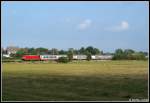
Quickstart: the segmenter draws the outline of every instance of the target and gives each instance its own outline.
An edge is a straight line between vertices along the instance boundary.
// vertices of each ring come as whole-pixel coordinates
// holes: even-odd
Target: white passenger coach
[[[61,57],[67,57],[67,55],[40,55],[41,60],[57,60]],[[91,58],[93,60],[111,60],[113,56],[111,55],[92,55]],[[73,55],[73,59],[76,60],[86,60],[87,56],[85,55]]]

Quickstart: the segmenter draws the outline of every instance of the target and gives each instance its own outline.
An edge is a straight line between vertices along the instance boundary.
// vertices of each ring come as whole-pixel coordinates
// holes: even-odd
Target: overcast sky
[[[118,48],[126,49],[130,48],[139,51],[148,51],[149,37],[149,17],[148,10],[149,6],[148,2],[88,2],[56,2],[49,2],[47,1],[43,2],[41,1],[31,2],[24,1],[20,2],[16,1],[12,2],[11,0],[6,2],[1,2],[2,9],[1,18],[2,24],[1,22],[2,38],[2,48],[10,45],[22,47],[45,47],[49,49],[54,48],[63,49],[67,50],[69,48],[73,48],[78,49],[83,46],[85,47],[92,46],[100,49],[106,52],[112,52]]]

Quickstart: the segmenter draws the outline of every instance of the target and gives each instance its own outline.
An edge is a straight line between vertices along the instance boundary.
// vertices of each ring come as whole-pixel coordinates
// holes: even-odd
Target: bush
[[[62,63],[68,63],[69,61],[70,60],[66,57],[60,57],[57,61],[57,62]]]
[[[132,55],[134,60],[146,60],[145,55],[142,53],[138,52],[136,53],[135,53]]]

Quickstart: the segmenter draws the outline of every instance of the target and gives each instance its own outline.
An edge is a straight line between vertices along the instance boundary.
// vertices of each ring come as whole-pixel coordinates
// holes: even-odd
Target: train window
[[[44,56],[44,58],[47,58],[47,56]]]

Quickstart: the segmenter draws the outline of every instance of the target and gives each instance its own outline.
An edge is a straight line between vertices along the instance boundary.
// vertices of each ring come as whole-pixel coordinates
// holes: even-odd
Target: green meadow
[[[64,64],[52,62],[43,63],[39,62],[35,62],[9,63],[2,63],[2,101],[129,101],[129,99],[148,99],[148,61],[127,61],[121,60],[123,61],[75,61],[70,63]]]

